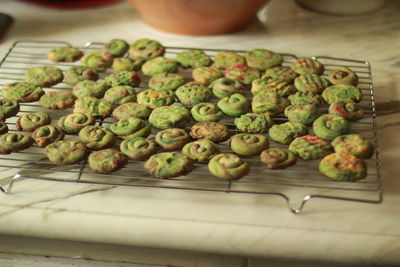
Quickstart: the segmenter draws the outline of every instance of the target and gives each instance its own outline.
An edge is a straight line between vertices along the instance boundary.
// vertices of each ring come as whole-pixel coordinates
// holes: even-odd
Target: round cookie
[[[149,107],[152,109],[163,106],[168,106],[173,104],[175,99],[174,98],[170,93],[169,95],[167,91],[146,90],[141,92],[137,95],[137,99],[138,103]]]
[[[104,100],[109,103],[115,105],[119,105],[131,102],[135,102],[137,98],[135,88],[134,88],[130,86],[116,86],[106,90],[103,99]]]
[[[328,80],[334,85],[338,84],[342,84],[356,86],[358,83],[358,76],[352,71],[349,68],[345,67],[340,67],[332,70],[328,72]]]
[[[219,98],[223,98],[231,95],[237,93],[242,93],[244,92],[246,88],[238,81],[227,78],[219,78],[211,83],[210,87],[212,90],[214,95]]]
[[[31,83],[25,82],[12,82],[14,83],[5,84],[1,90],[2,97],[7,100],[11,101],[15,101],[21,103],[26,103],[38,101],[43,94],[45,93],[42,88],[38,86]]]
[[[125,40],[119,39],[113,39],[103,46],[103,50],[109,53],[111,56],[116,57],[120,57],[124,55],[128,50],[129,49],[129,45]]]
[[[195,124],[191,127],[190,136],[195,139],[207,139],[212,141],[216,143],[222,142],[228,139],[230,135],[229,131],[226,125],[222,123],[218,122],[200,122]]]
[[[256,68],[261,71],[265,71],[266,69],[274,67],[279,66],[282,64],[283,60],[282,56],[270,50],[264,49],[252,49],[254,50],[247,51],[244,55],[247,65],[251,67]]]
[[[151,128],[148,122],[145,121],[141,119],[133,117],[129,118],[127,118],[119,120],[111,125],[109,126],[109,130],[118,137],[124,139],[128,139],[138,137],[147,137],[151,132]]]
[[[195,121],[200,122],[214,122],[219,121],[223,118],[223,114],[222,111],[220,111],[216,105],[212,103],[208,103],[204,102],[205,103],[200,103],[195,105],[191,110],[192,117],[193,117]]]
[[[82,128],[89,125],[93,125],[95,121],[93,117],[89,114],[79,113],[75,112],[77,113],[72,113],[61,117],[58,121],[58,125],[62,130],[68,134],[75,134],[79,133]]]
[[[186,144],[191,140],[189,135],[185,130],[178,128],[170,128],[158,132],[155,137],[155,142],[163,148],[163,149],[168,150],[179,150]]]
[[[324,157],[332,152],[332,147],[329,141],[319,138],[316,136],[308,135],[295,138],[289,145],[289,150],[296,154],[300,157],[305,160],[315,159],[319,159]]]
[[[82,128],[79,134],[80,141],[84,143],[87,147],[93,150],[99,150],[111,147],[115,144],[117,138],[111,131],[104,127],[100,126],[84,126],[86,127]]]
[[[246,113],[248,114],[241,115],[240,118],[235,118],[234,123],[239,131],[250,133],[263,133],[265,132],[272,126],[273,122],[271,118],[268,114],[254,113]]]
[[[182,152],[186,156],[194,161],[201,163],[205,163],[209,161],[212,157],[220,152],[218,145],[216,144],[212,141],[207,139],[202,139],[204,140],[198,140],[187,144],[183,147]]]
[[[191,116],[189,110],[182,106],[178,105],[174,105],[170,106],[165,106],[159,107],[153,110],[150,115],[149,120],[150,123],[153,127],[161,129],[174,128],[180,128],[184,127],[186,123],[190,121]]]
[[[144,62],[143,61],[135,60],[130,58],[124,57],[120,57],[122,58],[115,58],[113,61],[112,66],[111,66],[113,70],[118,72],[123,71],[139,71]]]
[[[85,55],[81,60],[81,64],[92,69],[97,72],[104,72],[112,65],[113,61],[113,57],[108,52],[104,51],[98,51],[96,52],[90,53]]]
[[[327,88],[323,91],[322,96],[326,103],[330,104],[334,102],[360,102],[362,98],[362,93],[359,88],[353,86],[347,85],[340,84],[336,85],[333,85]]]
[[[327,88],[330,84],[330,82],[324,77],[314,73],[311,74],[301,75],[294,80],[294,84],[295,86],[298,91],[307,93],[308,92],[317,94],[321,94],[325,88]]]
[[[262,79],[257,79],[252,82],[252,84],[251,91],[253,95],[255,95],[264,91],[273,91],[277,93],[279,95],[285,97],[289,95],[293,94],[297,91],[296,90],[293,86],[288,83],[284,81],[278,81],[273,79],[267,78],[260,78]]]
[[[74,109],[73,113],[77,113],[75,112],[89,114],[92,116],[97,117],[107,118],[105,117],[111,116],[110,115],[112,111],[112,105],[109,103],[103,100],[93,97],[83,97],[76,100]]]
[[[0,136],[0,154],[10,154],[11,152],[15,152],[23,150],[28,148],[33,144],[33,140],[31,136],[20,133],[5,133]]]
[[[57,110],[61,110],[69,108],[73,106],[75,102],[76,98],[75,97],[70,91],[61,92],[57,92],[51,91],[53,92],[47,92],[40,98],[39,102],[41,106],[47,109]]]
[[[260,154],[261,152],[269,147],[269,143],[267,137],[261,134],[255,134],[241,133],[235,135],[231,137],[230,142],[230,147],[233,152],[242,156],[252,156]]]
[[[372,157],[374,149],[372,144],[361,136],[357,134],[347,134],[349,135],[344,135],[336,137],[331,143],[336,153],[344,153],[352,155],[358,158],[368,159]]]
[[[269,135],[272,140],[278,143],[283,144],[288,144],[294,140],[296,138],[300,136],[306,135],[308,133],[308,129],[307,126],[297,122],[291,122],[289,121],[282,124],[276,124],[272,126],[269,130]]]
[[[33,67],[27,70],[25,74],[25,81],[41,87],[50,87],[59,83],[63,81],[63,74],[62,70],[56,67],[52,66],[39,66],[37,67]]]
[[[250,67],[244,64],[236,64],[229,67],[225,70],[225,75],[227,78],[241,82],[242,84],[249,85],[253,82],[253,80],[260,78],[260,74],[257,68]]]
[[[45,125],[38,128],[32,133],[32,137],[37,146],[41,147],[45,147],[50,144],[56,141],[62,140],[64,138],[65,134],[62,129],[56,126],[49,125]]]
[[[185,84],[179,87],[175,92],[176,96],[180,102],[184,105],[191,107],[199,103],[204,102],[208,102],[212,97],[212,91],[207,87],[202,84],[201,84],[197,82],[193,81]]]
[[[365,178],[367,174],[367,167],[366,162],[352,155],[344,153],[333,153],[323,158],[319,164],[319,168],[320,172],[332,179],[342,181],[354,181]]]
[[[201,50],[192,50],[188,51],[183,51],[178,53],[176,57],[176,61],[181,64],[184,68],[194,68],[198,67],[209,66],[212,62],[211,58],[205,53]]]
[[[144,167],[153,177],[167,179],[165,178],[170,178],[179,176],[187,174],[192,171],[193,167],[193,161],[181,153],[179,152],[163,152],[165,153],[160,153],[153,155],[148,159],[144,165]]]
[[[177,72],[178,68],[178,63],[174,60],[162,57],[158,57],[150,59],[143,64],[141,69],[144,75],[149,76],[153,76],[162,73],[173,73]]]
[[[297,163],[297,158],[296,154],[286,148],[278,147],[273,147],[263,151],[260,156],[260,161],[269,168],[272,169],[284,169],[293,165]]]
[[[338,115],[350,121],[355,121],[359,120],[364,116],[364,112],[358,105],[351,101],[352,102],[333,102],[329,107],[329,114]]]
[[[285,116],[287,117],[290,122],[295,122],[300,123],[306,125],[311,125],[316,119],[322,115],[320,110],[319,110],[317,106],[310,104],[298,104],[296,105],[291,105],[286,108],[284,112]]]
[[[33,113],[27,113],[19,117],[16,122],[16,126],[18,130],[20,130],[32,132],[36,129],[40,127],[45,125],[50,124],[51,120],[49,114],[42,112],[35,112]]]
[[[220,110],[224,113],[229,116],[233,116],[234,117],[239,116],[248,112],[250,108],[250,104],[246,97],[240,94],[237,93],[223,98],[219,101],[217,105]]]
[[[233,65],[238,64],[246,64],[245,59],[243,56],[233,53],[235,52],[225,51],[220,51],[215,55],[214,62],[214,67],[218,68],[219,69],[226,69]]]
[[[348,133],[350,129],[350,123],[342,117],[337,115],[325,114],[324,114],[314,121],[313,126],[313,130],[315,135],[320,138],[328,140],[333,140],[335,137]]]
[[[13,100],[0,99],[0,121],[4,121],[8,118],[15,116],[19,111],[20,110],[20,106],[17,101]]]
[[[193,79],[198,82],[207,86],[216,80],[223,77],[224,75],[219,69],[212,67],[198,67],[193,70],[192,75]]]
[[[237,180],[247,175],[249,171],[249,166],[247,162],[243,160],[238,156],[234,154],[226,153],[222,153],[216,155],[209,161],[208,168],[211,174],[216,177],[227,180]]]
[[[266,78],[271,78],[278,81],[284,81],[291,84],[298,75],[297,73],[293,71],[289,68],[287,67],[283,67],[279,66],[277,67],[270,68],[266,70],[264,76],[261,77]]]
[[[120,144],[120,148],[121,152],[125,154],[129,159],[136,160],[145,160],[149,158],[149,157],[157,152],[157,145],[154,140],[149,140],[142,137],[136,137],[134,138],[126,139]]]
[[[291,105],[304,104],[309,104],[318,105],[322,104],[323,100],[321,96],[320,95],[309,92],[300,92],[300,91],[288,96],[288,98],[290,102]]]
[[[167,90],[174,91],[179,87],[186,83],[184,77],[178,74],[172,73],[161,73],[151,77],[148,84],[151,89],[156,90]]]
[[[94,81],[98,80],[99,76],[97,72],[96,72],[90,68],[85,66],[74,66],[65,71],[64,76],[63,82],[69,85],[73,86],[78,83],[85,80],[90,80]]]
[[[134,117],[139,118],[144,120],[148,119],[152,111],[150,107],[134,102],[129,102],[119,106],[113,111],[112,116],[118,120],[126,118]]]
[[[47,57],[50,61],[57,62],[74,62],[78,60],[84,55],[83,52],[76,48],[67,46],[65,47],[58,47],[54,48],[47,53]]]
[[[133,86],[131,87],[139,86],[141,80],[138,74],[138,72],[134,71],[119,71],[113,73],[106,77],[105,78],[106,84],[110,87],[121,86],[125,85],[126,86]]]
[[[102,98],[107,89],[109,88],[105,82],[98,82],[90,80],[85,80],[78,83],[74,86],[72,91],[73,95],[77,98],[88,97]]]
[[[324,67],[322,63],[315,59],[307,57],[298,57],[291,65],[291,69],[295,72],[301,75],[305,75],[314,73],[319,75],[323,73],[324,71]]]
[[[270,91],[266,90],[259,93],[253,97],[251,105],[252,107],[252,111],[255,113],[267,113],[272,115],[276,115],[283,112],[288,105],[289,107],[289,101],[285,98],[281,96],[276,92],[274,91]]]
[[[7,124],[5,122],[1,121],[0,122],[0,135],[7,133],[9,129],[8,128]]]
[[[136,40],[132,45],[131,43],[128,53],[130,58],[143,61],[144,60],[149,60],[149,59],[164,55],[165,49],[158,41],[142,38],[144,39],[140,39]]]
[[[87,153],[87,147],[81,142],[73,140],[67,141],[57,141],[48,145],[46,148],[45,153],[46,157],[53,163],[60,166],[69,165],[81,162],[86,157]]]
[[[128,163],[127,157],[122,153],[113,149],[105,149],[97,151],[91,153],[88,158],[89,167],[94,171],[98,173],[109,173],[114,172],[119,170]]]

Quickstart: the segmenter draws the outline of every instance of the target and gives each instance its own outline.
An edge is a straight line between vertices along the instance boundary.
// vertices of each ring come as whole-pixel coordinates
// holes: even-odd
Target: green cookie
[[[259,134],[240,133],[235,135],[231,137],[230,144],[230,146],[231,150],[237,154],[244,156],[252,156],[260,154],[261,152],[269,147],[269,143],[267,137],[263,135]]]
[[[223,115],[222,111],[218,109],[216,105],[212,103],[208,103],[204,102],[205,103],[200,103],[195,105],[191,110],[192,117],[193,117],[195,121],[200,122],[213,122],[219,121],[222,119]]]
[[[203,102],[207,102],[211,99],[212,95],[212,91],[207,87],[197,82],[193,81],[192,82],[185,83],[187,84],[181,86],[177,89],[175,93],[179,101],[184,105],[191,107],[199,103]]]
[[[318,60],[307,57],[299,57],[298,59],[291,64],[291,69],[295,72],[301,75],[305,75],[314,73],[317,74],[321,74],[324,72],[324,68],[323,64],[318,61]]]
[[[17,101],[13,100],[0,99],[0,121],[4,121],[8,118],[15,116],[19,111],[20,110],[20,106]]]
[[[168,106],[173,104],[175,99],[174,98],[172,94],[171,96],[171,92],[169,95],[167,91],[146,90],[141,92],[137,95],[137,102],[141,104],[149,107],[153,109],[159,107],[164,106]]]
[[[184,77],[178,74],[172,73],[161,73],[151,77],[149,81],[149,87],[154,90],[167,90],[174,91],[179,87],[186,83]]]
[[[163,148],[163,149],[168,150],[180,150],[183,146],[189,142],[190,142],[190,137],[188,133],[183,129],[177,128],[170,128],[168,129],[162,130],[157,133],[155,137],[155,142]]]
[[[32,133],[32,137],[34,141],[38,147],[45,147],[50,144],[56,141],[62,140],[64,138],[65,134],[62,129],[56,126],[49,125],[45,125],[38,128]]]
[[[272,169],[284,169],[293,165],[297,162],[297,158],[296,154],[286,148],[278,147],[273,147],[263,151],[260,156],[260,161],[269,168]]]
[[[139,118],[145,120],[149,118],[150,114],[152,111],[150,107],[134,102],[129,102],[119,106],[113,111],[112,116],[118,120],[126,118],[133,117]]]
[[[165,49],[158,41],[147,39],[143,38],[145,39],[139,39],[134,42],[130,47],[128,52],[130,58],[143,61],[143,60],[147,60],[160,56],[164,55]]]
[[[273,91],[262,91],[253,97],[251,105],[252,107],[252,111],[255,113],[267,113],[272,115],[276,115],[283,112],[288,105],[289,107],[289,101],[285,98],[279,95],[277,92]]]
[[[7,124],[5,122],[1,121],[0,122],[0,135],[7,133],[9,129],[8,128]]]
[[[109,87],[122,86],[133,86],[131,87],[139,86],[141,80],[138,73],[135,71],[119,71],[113,73],[105,78],[106,83]]]
[[[265,72],[264,76],[261,77],[266,78],[271,78],[278,81],[284,81],[291,84],[298,75],[297,73],[293,71],[289,68],[288,67],[284,67],[278,66],[279,67],[268,68]]]
[[[264,133],[272,126],[273,122],[271,118],[268,114],[252,113],[246,113],[248,114],[241,115],[240,118],[235,118],[234,122],[239,131],[250,133]]]
[[[219,122],[201,122],[194,124],[191,128],[190,134],[192,138],[197,139],[207,139],[217,143],[225,141],[229,138],[230,135],[228,127],[224,124]]]
[[[244,55],[246,59],[246,62],[248,66],[256,68],[260,70],[260,71],[264,71],[268,68],[279,66],[282,64],[283,60],[282,56],[270,50],[264,49],[254,49],[250,51],[247,51]]]
[[[158,57],[151,59],[146,62],[143,64],[141,69],[144,75],[151,76],[153,76],[162,73],[174,73],[178,71],[178,63],[174,60],[162,57]]]
[[[59,83],[63,81],[63,74],[62,70],[56,67],[52,66],[39,66],[37,67],[33,67],[27,70],[25,74],[25,81],[42,87],[50,87]]]
[[[333,140],[335,137],[348,133],[350,129],[350,123],[342,117],[337,115],[325,114],[324,114],[314,121],[313,126],[313,130],[316,136],[323,139],[329,140]]]
[[[107,86],[105,82],[98,82],[89,80],[85,80],[78,83],[74,86],[72,91],[73,95],[77,98],[89,97],[102,98],[109,87]]]
[[[103,99],[104,100],[109,103],[115,105],[119,105],[131,102],[135,102],[137,98],[135,88],[134,88],[130,86],[117,86],[109,89],[105,92]]]
[[[66,46],[68,47],[58,47],[54,48],[50,51],[47,54],[47,58],[52,61],[57,62],[74,62],[78,60],[83,56],[83,52],[76,48]]]
[[[148,159],[144,165],[144,167],[153,177],[167,179],[165,178],[170,178],[179,176],[187,174],[192,171],[193,167],[193,161],[181,153],[177,152],[165,152],[163,153],[159,153],[152,156]]]
[[[227,78],[220,78],[210,83],[210,87],[212,90],[214,95],[219,98],[224,98],[236,93],[242,93],[244,92],[246,88],[238,81]]]
[[[289,122],[291,121],[280,124],[276,124],[272,126],[269,130],[269,135],[272,140],[278,143],[283,144],[288,144],[294,140],[296,138],[300,136],[306,135],[308,132],[308,128],[304,125],[300,123],[296,122]]]
[[[183,128],[186,124],[186,123],[190,121],[190,112],[185,107],[177,105],[173,105],[171,106],[164,106],[156,108],[151,112],[149,119],[150,124],[155,128],[164,129],[175,127],[176,128]]]
[[[295,105],[291,105],[286,108],[284,112],[286,117],[287,117],[290,122],[295,122],[300,123],[306,125],[311,125],[317,118],[321,116],[321,113],[317,106],[310,104],[299,104]]]
[[[111,125],[109,126],[109,130],[118,137],[124,139],[128,139],[138,137],[147,137],[151,132],[151,128],[148,122],[138,118],[130,117],[132,118],[127,118],[119,120]]]
[[[334,102],[360,102],[362,98],[362,93],[359,88],[352,86],[348,85],[338,84],[339,85],[334,85],[327,88],[326,88],[322,94],[323,99],[329,104],[331,104]]]
[[[233,65],[238,64],[246,64],[245,59],[243,56],[233,53],[235,52],[225,51],[220,51],[215,55],[214,62],[214,66],[219,69],[226,69]]]
[[[142,137],[138,137],[134,138],[126,139],[121,143],[120,148],[121,152],[123,153],[129,158],[133,160],[145,160],[149,158],[149,157],[157,152],[157,145],[154,140],[148,140]]]
[[[279,95],[285,97],[292,94],[296,92],[296,90],[293,86],[288,83],[284,81],[278,81],[268,78],[260,78],[262,79],[257,79],[252,82],[252,84],[251,91],[253,95],[255,95],[264,91],[273,91],[277,93]]]
[[[81,63],[82,65],[90,68],[97,72],[104,72],[112,65],[113,61],[113,56],[107,52],[105,51],[98,51],[86,55],[81,59]]]
[[[86,157],[87,153],[87,147],[82,143],[78,141],[74,141],[70,140],[71,141],[57,141],[51,144],[46,147],[45,154],[50,161],[55,164],[62,166],[66,165],[70,165],[81,162]]]
[[[1,93],[4,99],[11,101],[16,101],[20,103],[37,102],[40,98],[44,93],[43,89],[42,88],[31,83],[25,82],[12,82],[14,83],[5,84],[2,89]]]
[[[365,178],[367,174],[367,167],[366,162],[362,160],[357,158],[352,155],[344,153],[334,153],[327,156],[322,159],[319,165],[320,172],[332,179],[342,181],[354,181]]]
[[[58,126],[65,132],[69,134],[75,134],[79,133],[80,130],[86,126],[91,125],[93,125],[95,122],[94,118],[89,114],[79,113],[75,112],[61,117],[58,121]]]
[[[186,68],[194,68],[198,67],[209,66],[212,62],[211,58],[201,50],[192,50],[188,51],[183,51],[178,53],[176,59],[176,61]]]
[[[340,67],[332,70],[328,73],[328,79],[331,83],[335,85],[338,84],[350,85],[355,86],[358,84],[358,76],[352,71],[349,68],[345,67]]]
[[[227,78],[241,82],[242,84],[249,85],[256,79],[260,78],[260,74],[258,70],[258,69],[250,67],[244,64],[236,64],[229,67],[225,70],[225,75]]]
[[[5,133],[0,136],[0,154],[9,154],[12,152],[16,152],[29,148],[33,143],[33,139],[31,136],[22,134],[23,133]]]
[[[129,45],[125,40],[119,39],[112,39],[111,41],[104,45],[103,50],[109,53],[111,56],[116,57],[120,57],[124,55],[128,50],[129,49]]]
[[[40,98],[39,102],[41,106],[47,109],[60,110],[66,109],[72,107],[74,104],[76,99],[74,95],[69,91],[65,91],[67,92],[48,92]]]
[[[98,80],[99,76],[97,72],[90,68],[85,66],[74,66],[65,71],[64,78],[63,82],[65,83],[73,86],[78,83],[85,80],[90,80],[94,81]]]
[[[218,102],[218,108],[222,110],[222,112],[229,116],[233,116],[234,117],[239,116],[248,112],[250,108],[250,104],[246,97],[240,94],[237,93],[223,98]]]
[[[206,139],[202,140],[199,140],[189,143],[184,146],[182,150],[183,154],[194,161],[202,163],[205,163],[209,161],[212,157],[220,152],[218,145],[213,142],[213,141]]]
[[[74,110],[73,112],[83,113],[88,114],[95,117],[100,117],[105,118],[111,115],[112,109],[112,105],[105,101],[94,97],[83,97],[76,100]]]
[[[118,72],[121,71],[139,71],[144,62],[143,61],[131,59],[131,58],[122,57],[120,58],[115,58],[113,61],[112,65],[112,69]]]
[[[238,156],[234,154],[225,153],[221,153],[216,155],[209,161],[208,168],[211,174],[216,177],[227,180],[237,180],[247,175],[249,171],[249,166],[247,162],[243,160]]]
[[[372,157],[374,150],[374,148],[372,144],[361,136],[357,134],[347,134],[349,135],[344,135],[336,137],[331,143],[336,153],[345,153],[350,154],[358,158],[367,159]]]
[[[223,77],[224,75],[219,69],[212,67],[198,67],[193,70],[192,75],[193,79],[198,82],[207,86],[216,80]]]
[[[364,116],[364,112],[358,105],[353,102],[333,102],[329,107],[329,114],[338,115],[350,121],[355,121],[359,120]]]
[[[290,102],[291,105],[304,104],[309,104],[318,105],[322,104],[323,100],[321,96],[320,95],[309,92],[300,92],[300,91],[296,93],[288,96],[288,98]]]
[[[108,148],[114,145],[117,139],[117,138],[111,131],[104,127],[100,126],[85,126],[79,133],[79,137],[81,142],[82,142],[89,148],[93,150],[99,150],[103,149]]]
[[[289,145],[289,150],[296,154],[300,157],[305,160],[315,159],[319,159],[324,157],[332,152],[332,147],[329,141],[319,138],[316,136],[308,135],[295,138]]]
[[[113,149],[105,149],[93,152],[89,155],[88,159],[89,167],[94,171],[98,173],[109,173],[117,171],[127,164],[128,160],[126,156],[122,153]]]
[[[321,94],[325,88],[329,86],[330,82],[324,77],[314,73],[310,74],[304,75],[301,75],[295,79],[294,84],[296,88],[298,91],[307,93],[308,92],[317,94]]]
[[[17,119],[16,124],[17,129],[19,130],[32,132],[36,129],[40,127],[45,125],[50,124],[51,120],[49,114],[42,112],[35,112],[33,113],[28,113],[24,114]]]

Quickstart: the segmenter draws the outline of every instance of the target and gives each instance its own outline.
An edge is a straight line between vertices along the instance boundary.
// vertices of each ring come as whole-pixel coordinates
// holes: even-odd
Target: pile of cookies
[[[55,165],[66,165],[78,163],[88,158],[89,167],[95,172],[108,173],[119,170],[131,160],[145,161],[144,168],[153,176],[159,178],[169,178],[187,174],[193,170],[194,163],[207,164],[210,173],[216,177],[228,180],[240,179],[249,173],[249,165],[245,158],[258,156],[261,163],[271,169],[282,169],[295,165],[299,157],[303,160],[322,159],[319,168],[322,173],[335,180],[353,181],[366,177],[367,169],[364,159],[371,157],[373,153],[373,146],[359,134],[349,134],[351,122],[361,119],[365,114],[357,104],[362,98],[357,75],[347,67],[339,67],[324,74],[324,65],[314,58],[299,57],[288,67],[282,67],[283,59],[281,55],[265,49],[254,49],[242,55],[228,51],[220,51],[212,58],[201,50],[190,50],[179,52],[174,59],[164,57],[165,47],[155,40],[141,39],[130,45],[122,39],[113,39],[100,50],[87,54],[73,47],[57,47],[48,52],[48,59],[54,62],[74,62],[80,60],[80,65],[73,66],[64,72],[55,66],[40,66],[31,68],[25,73],[25,82],[15,82],[2,86],[0,103],[0,154],[7,154],[25,149],[33,145],[44,148],[46,157]],[[19,103],[37,102],[44,108],[50,110],[61,110],[73,108],[73,112],[61,117],[53,126],[52,119],[47,112],[32,112],[19,116],[16,124],[18,130],[33,133],[9,132],[5,120],[19,113]],[[43,87],[51,87],[61,82],[70,85],[72,90],[44,92]],[[107,127],[95,123],[111,116],[117,121]],[[221,153],[220,143],[229,140],[230,153]],[[193,77],[189,80],[178,73],[183,69],[190,69]],[[287,122],[275,124],[273,118],[282,114],[287,117]],[[145,90],[138,88],[145,76],[150,77]],[[325,103],[329,105],[328,113],[324,115],[320,106]],[[234,127],[224,122],[229,118],[234,121]],[[74,135],[80,138],[63,139],[67,135]],[[276,143],[271,147],[269,139]],[[111,74],[104,75],[111,68]],[[156,138],[149,138],[154,132]],[[314,135],[309,134],[310,126]]]

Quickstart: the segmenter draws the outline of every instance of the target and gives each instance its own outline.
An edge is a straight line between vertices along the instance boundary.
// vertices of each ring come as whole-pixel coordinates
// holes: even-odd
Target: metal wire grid
[[[365,111],[365,116],[362,120],[352,123],[352,133],[359,133],[375,145],[375,153],[373,158],[367,160],[368,172],[366,179],[355,182],[341,182],[331,180],[319,173],[318,168],[319,161],[305,161],[299,160],[296,165],[284,170],[270,170],[262,165],[256,157],[246,158],[250,165],[250,174],[239,181],[225,181],[217,179],[210,175],[205,164],[195,164],[195,169],[189,175],[168,180],[162,180],[150,177],[143,169],[143,162],[131,161],[120,171],[110,174],[97,174],[91,171],[86,162],[69,166],[57,166],[48,161],[41,148],[33,147],[26,150],[8,155],[0,155],[0,169],[5,178],[0,179],[0,191],[9,194],[15,181],[23,179],[33,179],[53,181],[111,185],[191,190],[217,192],[258,194],[277,195],[286,200],[289,210],[296,214],[301,212],[306,202],[312,198],[322,198],[370,203],[380,203],[382,198],[380,166],[376,127],[376,117],[373,87],[370,64],[365,61],[354,60],[321,56],[315,58],[322,62],[327,70],[340,66],[347,66],[357,73],[360,81],[359,86],[363,93],[363,99],[359,104]],[[16,41],[0,63],[0,86],[6,83],[23,80],[25,71],[30,67],[45,65],[54,65],[64,70],[80,63],[55,63],[47,60],[46,54],[50,49],[60,46],[72,46],[68,43],[56,41]],[[72,112],[72,109],[61,111],[44,110],[38,103],[26,103],[21,105],[20,114],[35,111],[45,111],[50,113],[54,124],[63,115]],[[178,52],[193,49],[184,47],[166,47],[166,57],[174,58]],[[81,47],[76,47],[86,52],[91,52],[99,49],[105,44],[90,42]],[[45,90],[71,90],[71,86],[62,83]],[[297,56],[283,53],[284,61],[283,65],[289,65]],[[6,121],[11,132],[17,131],[15,126],[16,116]],[[96,124],[106,126],[114,122],[112,118],[96,120]],[[147,89],[148,78],[142,76],[142,82],[138,90]],[[212,57],[219,49],[201,49]],[[231,119],[224,119],[232,132],[236,131]],[[191,70],[181,70],[182,75],[190,78]],[[221,151],[230,151],[226,142],[221,145]],[[274,118],[277,122],[287,120],[284,116],[278,116]],[[76,136],[67,135],[65,139],[76,139]],[[229,50],[240,54],[246,52],[241,50]],[[271,141],[271,146],[281,146]],[[327,111],[327,105],[321,108]]]

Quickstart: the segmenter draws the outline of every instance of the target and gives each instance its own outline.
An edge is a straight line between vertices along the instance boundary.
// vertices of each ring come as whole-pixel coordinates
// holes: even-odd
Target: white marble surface
[[[152,189],[147,189],[34,181],[24,181],[17,183],[13,195],[0,194],[0,230],[1,234],[160,248],[165,248],[239,255],[294,259],[310,259],[324,261],[368,263],[400,263],[400,211],[399,154],[398,150],[400,143],[397,133],[400,129],[399,116],[395,114],[378,116],[380,146],[384,187],[384,202],[378,205],[318,199],[308,202],[304,213],[296,216],[288,212],[282,199],[272,196],[261,196]],[[21,39],[54,40],[65,40],[80,46],[88,41],[104,41],[119,37],[132,41],[143,36],[156,39],[167,45],[244,49],[264,47],[281,52],[288,52],[300,55],[324,55],[370,60],[373,69],[377,103],[393,100],[400,100],[400,59],[398,45],[400,38],[400,4],[391,0],[386,8],[374,14],[355,17],[336,17],[320,15],[300,9],[289,0],[272,2],[267,11],[267,15],[261,14],[262,23],[257,21],[239,33],[218,36],[200,37],[187,37],[160,32],[142,23],[128,6],[123,3],[105,8],[79,11],[60,11],[29,6],[21,2],[6,0],[1,3],[0,10],[16,17],[16,23],[0,46],[0,56],[4,55],[13,41]],[[391,105],[398,108],[398,102]]]

